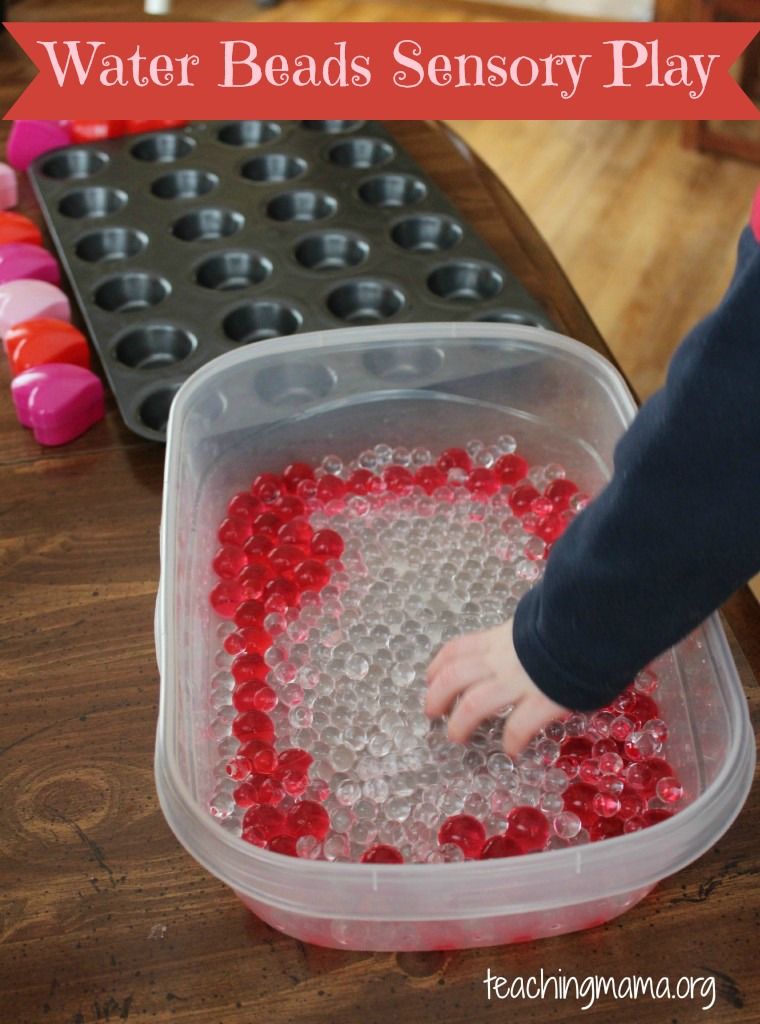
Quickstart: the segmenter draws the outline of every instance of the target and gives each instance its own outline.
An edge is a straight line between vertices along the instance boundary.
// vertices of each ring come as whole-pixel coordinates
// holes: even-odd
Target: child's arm
[[[513,623],[446,644],[430,666],[428,713],[442,713],[458,695],[465,710],[453,712],[449,727],[459,740],[504,703],[516,703],[516,721],[504,738],[513,751],[561,708],[588,710],[603,706],[618,694],[648,662],[684,637],[760,568],[760,245],[748,228],[740,239],[738,268],[720,306],[691,332],[673,357],[665,387],[645,404],[616,448],[614,478],[555,544],[542,582],[521,599]]]

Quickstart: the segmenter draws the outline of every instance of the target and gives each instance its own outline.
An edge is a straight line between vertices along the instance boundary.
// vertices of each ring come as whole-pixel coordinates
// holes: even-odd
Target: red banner
[[[7,27],[40,71],[5,118],[80,119],[188,118],[203,119],[338,117],[342,118],[629,119],[758,119],[758,111],[728,71],[760,28],[760,23],[321,23],[317,24],[193,23],[42,23],[9,23]]]

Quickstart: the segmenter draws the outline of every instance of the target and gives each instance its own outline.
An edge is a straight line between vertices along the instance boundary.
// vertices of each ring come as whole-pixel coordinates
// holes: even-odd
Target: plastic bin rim
[[[469,338],[486,341],[514,340],[556,351],[575,358],[606,377],[617,393],[617,400],[625,402],[627,416],[632,418],[636,407],[629,388],[621,373],[608,359],[588,346],[563,334],[540,327],[475,321],[438,321],[420,323],[339,328],[302,333],[264,340],[217,357],[202,366],[188,377],[179,388],[171,404],[167,426],[167,470],[170,464],[171,441],[177,434],[177,425],[196,392],[219,374],[234,367],[271,355],[286,357],[293,354],[345,347],[358,343],[374,345],[383,340],[388,343],[405,342],[425,343],[452,341]]]
[[[369,865],[295,859],[258,848],[242,849],[244,841],[223,831],[194,803],[184,805],[193,815],[182,830],[177,830],[171,800],[164,786],[166,775],[158,745],[156,760],[156,780],[160,803],[173,833],[185,850],[214,876],[245,897],[260,900],[268,906],[326,918],[335,917],[335,908],[288,900],[266,888],[260,871],[269,873],[268,884],[276,873],[281,886],[290,888],[297,872],[299,884],[319,887],[327,883],[352,884],[361,880],[372,885],[401,883],[401,888],[417,888],[417,884],[448,883],[455,879],[479,880],[495,887],[510,874],[530,870],[530,889],[524,901],[516,902],[513,897],[501,905],[493,888],[487,907],[459,904],[459,911],[478,916],[556,908],[560,895],[563,907],[584,903],[591,899],[606,899],[650,888],[695,861],[724,834],[740,811],[744,801],[737,802],[730,820],[701,843],[656,870],[618,870],[616,883],[590,894],[571,884],[572,877],[620,866],[622,840],[627,842],[627,865],[637,865],[662,856],[666,828],[671,849],[704,811],[703,796],[665,823],[637,833],[579,847],[543,852],[540,856],[449,864]],[[449,908],[438,912],[432,903],[425,911],[425,920],[446,919],[451,916]],[[197,841],[194,825],[200,826],[204,834],[213,838],[212,845]],[[370,915],[374,921],[383,918],[375,912]],[[399,917],[396,909],[388,919]],[[213,855],[226,854],[224,861]],[[352,916],[342,909],[341,917]],[[365,910],[355,916],[364,919]]]
[[[192,798],[179,776],[165,741],[166,702],[161,699],[154,766],[159,803],[173,832],[184,848],[212,874],[242,894],[291,910],[299,905],[279,900],[257,887],[251,867],[286,875],[297,871],[302,882],[370,880],[404,881],[407,886],[430,878],[441,881],[453,872],[497,882],[500,876],[530,867],[532,878],[530,910],[555,904],[557,878],[568,879],[592,868],[600,872],[609,865],[620,864],[621,842],[626,841],[628,871],[619,872],[617,885],[596,893],[594,898],[605,898],[650,887],[696,860],[725,833],[740,812],[752,783],[755,761],[755,747],[745,704],[741,713],[732,752],[707,790],[667,821],[648,829],[598,843],[545,852],[538,857],[445,864],[367,865],[353,863],[297,860],[244,844],[243,840],[224,831]],[[715,827],[714,808],[725,804],[729,789],[736,791],[730,814]],[[562,893],[564,904],[586,902],[588,895],[577,895],[566,885]],[[705,625],[719,643],[725,643],[715,615]],[[696,843],[693,835],[695,823],[709,819],[712,826],[708,835],[702,829]],[[666,833],[670,859],[664,864],[661,859]],[[643,867],[654,860],[660,862],[657,870]],[[177,815],[185,817],[184,827],[177,827]],[[167,681],[162,671],[161,686],[162,698]],[[537,891],[543,891],[545,896],[536,900]],[[320,916],[312,906],[310,914]],[[510,902],[510,913],[517,908]],[[436,912],[430,907],[431,920]]]

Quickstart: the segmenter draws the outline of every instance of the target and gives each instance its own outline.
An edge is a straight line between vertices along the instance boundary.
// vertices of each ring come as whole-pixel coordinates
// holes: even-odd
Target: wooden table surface
[[[8,392],[9,368],[3,359],[0,372],[1,679],[5,704],[0,723],[0,905],[0,1020],[5,1024],[76,1024],[132,1020],[241,1024],[259,1021],[358,1024],[506,1021],[681,1022],[703,1020],[718,1024],[760,1020],[760,987],[756,948],[758,907],[758,786],[730,831],[703,858],[662,883],[642,903],[608,924],[583,933],[501,948],[417,954],[367,954],[310,947],[269,929],[179,847],[159,809],[152,775],[159,683],[152,638],[164,448],[127,432],[110,397],[105,420],[80,439],[59,449],[42,449],[16,421]],[[479,162],[463,153],[439,125],[401,121],[389,127],[568,333],[606,354],[605,346],[541,239],[509,195]],[[544,972],[579,978],[595,975],[620,981],[628,975],[715,978],[715,1004],[703,1011],[706,997],[674,1002],[603,998],[585,1012],[575,1000],[488,1001],[484,979],[489,968],[494,974],[527,978]],[[725,608],[732,649],[754,713],[758,710],[760,612],[751,594],[742,591]],[[39,219],[29,190],[24,182],[20,209]]]

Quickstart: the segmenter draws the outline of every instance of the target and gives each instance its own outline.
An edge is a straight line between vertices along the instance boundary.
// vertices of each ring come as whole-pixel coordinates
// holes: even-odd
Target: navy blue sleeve
[[[629,684],[638,670],[689,633],[760,569],[760,246],[748,227],[741,236],[736,272],[721,305],[686,336],[671,361],[665,386],[644,404],[615,449],[613,479],[556,542],[546,566],[544,580],[520,600],[514,619],[514,644],[521,663],[536,685],[549,697],[569,709],[588,710],[604,706]]]

